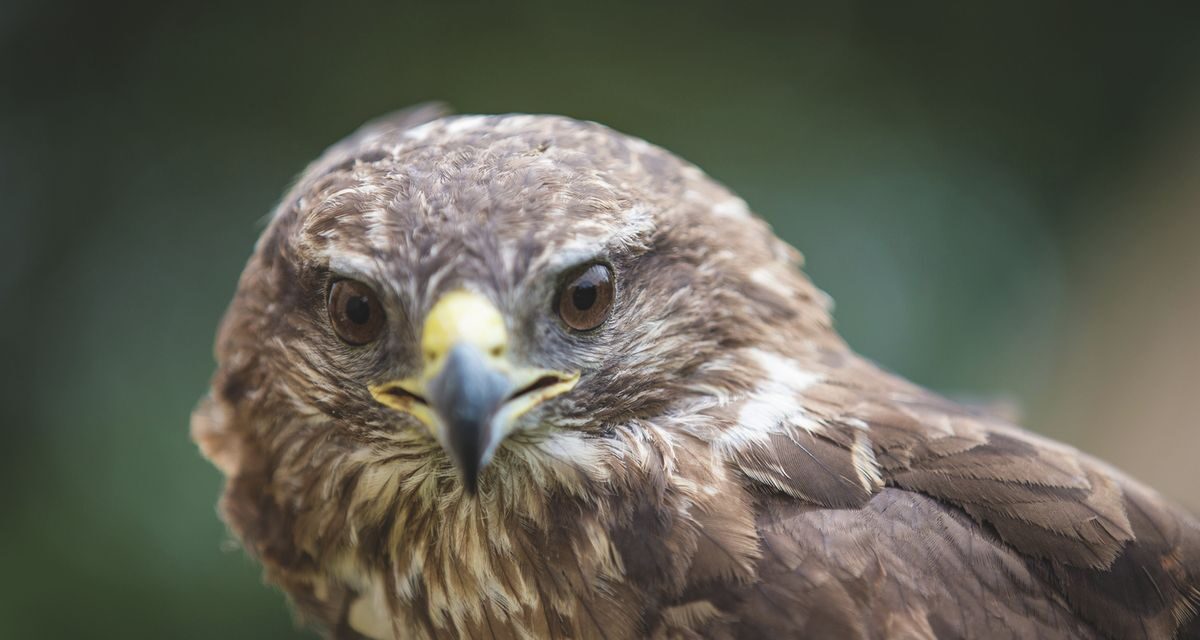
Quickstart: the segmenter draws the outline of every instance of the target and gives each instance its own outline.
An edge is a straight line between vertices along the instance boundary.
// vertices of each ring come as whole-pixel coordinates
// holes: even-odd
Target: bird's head
[[[369,449],[380,457],[426,456],[420,463],[452,469],[466,491],[486,490],[501,452],[536,442],[547,456],[575,456],[623,426],[663,415],[692,400],[715,402],[755,387],[762,370],[739,359],[747,347],[792,342],[829,331],[821,295],[794,269],[798,256],[749,212],[743,202],[695,168],[654,146],[598,125],[550,116],[445,117],[414,126],[411,114],[373,125],[331,149],[308,169],[274,215],[241,281],[217,345],[221,366],[215,391],[232,407],[253,407],[265,429],[261,447],[286,446],[289,430],[328,429],[324,446]]]

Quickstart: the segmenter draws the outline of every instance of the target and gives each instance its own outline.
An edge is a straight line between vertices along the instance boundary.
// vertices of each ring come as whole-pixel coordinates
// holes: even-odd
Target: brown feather
[[[227,479],[220,512],[234,534],[303,617],[330,637],[641,638],[883,637],[1200,638],[1200,524],[1147,488],[1077,451],[1021,430],[997,416],[952,403],[884,371],[854,354],[834,332],[827,298],[800,273],[800,254],[776,238],[739,198],[695,168],[657,147],[597,125],[548,116],[445,117],[440,106],[419,106],[368,125],[315,160],[280,204],[245,271],[220,329],[212,390],[193,415],[192,437]],[[512,357],[536,366],[581,372],[575,388],[529,412],[479,477],[478,493],[468,493],[448,455],[413,418],[375,403],[366,385],[414,373],[422,320],[441,294],[466,286],[492,299],[513,332]],[[552,314],[554,289],[577,260],[611,262],[618,292],[608,320],[586,335],[569,334]],[[386,338],[352,349],[329,326],[324,294],[336,276],[370,281],[388,317]]]

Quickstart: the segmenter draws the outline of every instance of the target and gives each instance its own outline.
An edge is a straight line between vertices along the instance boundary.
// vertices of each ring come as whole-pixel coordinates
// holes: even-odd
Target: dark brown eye
[[[569,277],[558,298],[558,311],[561,318],[570,328],[580,331],[592,330],[602,324],[609,314],[614,298],[614,287],[611,269],[607,265],[595,264],[584,268]]]
[[[337,280],[330,288],[328,303],[328,311],[331,324],[337,334],[344,342],[354,345],[362,345],[373,341],[378,338],[385,324],[385,315],[376,295],[366,284],[352,280]]]

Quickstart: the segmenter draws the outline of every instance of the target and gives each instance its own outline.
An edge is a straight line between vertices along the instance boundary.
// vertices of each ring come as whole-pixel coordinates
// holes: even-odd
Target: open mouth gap
[[[421,396],[414,393],[410,392],[399,386],[392,386],[385,389],[383,392],[388,395],[401,399],[407,399],[417,403],[428,405],[426,399]]]
[[[552,375],[542,375],[531,383],[517,390],[510,395],[507,400],[510,401],[518,397],[552,386],[561,382],[561,379]]]

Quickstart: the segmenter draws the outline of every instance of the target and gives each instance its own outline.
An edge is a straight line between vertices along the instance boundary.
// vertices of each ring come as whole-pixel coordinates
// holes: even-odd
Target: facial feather
[[[1157,527],[1128,515],[1129,481],[1075,452],[964,411],[854,356],[833,330],[829,299],[799,272],[800,254],[775,237],[740,198],[663,149],[594,124],[546,115],[441,117],[437,108],[422,107],[367,126],[314,162],[280,203],[247,268],[220,331],[213,391],[193,417],[193,436],[229,479],[221,511],[232,529],[305,615],[334,635],[346,626],[370,637],[665,637],[754,633],[797,636],[805,629],[865,629],[877,610],[898,611],[881,625],[932,634],[952,597],[917,571],[967,576],[969,568],[999,567],[972,585],[1010,596],[1037,610],[1020,624],[1035,635],[1076,616],[1104,619],[1088,597],[1133,550],[1174,561],[1156,569],[1164,606],[1145,617],[1160,629],[1181,628],[1196,616],[1199,543],[1155,533],[1181,517],[1136,491],[1132,494]],[[522,415],[470,492],[445,449],[418,420],[379,404],[368,385],[418,374],[424,363],[420,341],[426,316],[442,296],[457,289],[475,292],[497,308],[510,338],[502,357],[521,366],[579,373],[576,386]],[[610,267],[616,284],[611,314],[595,329],[572,333],[554,313],[567,272],[594,262]],[[381,337],[367,345],[346,345],[331,327],[327,296],[331,283],[349,277],[374,291],[387,318]],[[1075,570],[1099,572],[1071,583],[1072,595],[1035,600],[1042,568],[1057,576]],[[887,594],[919,592],[921,603],[900,609]],[[914,563],[890,543],[924,549]],[[986,606],[958,603],[964,620]],[[898,540],[878,539],[885,523]]]

